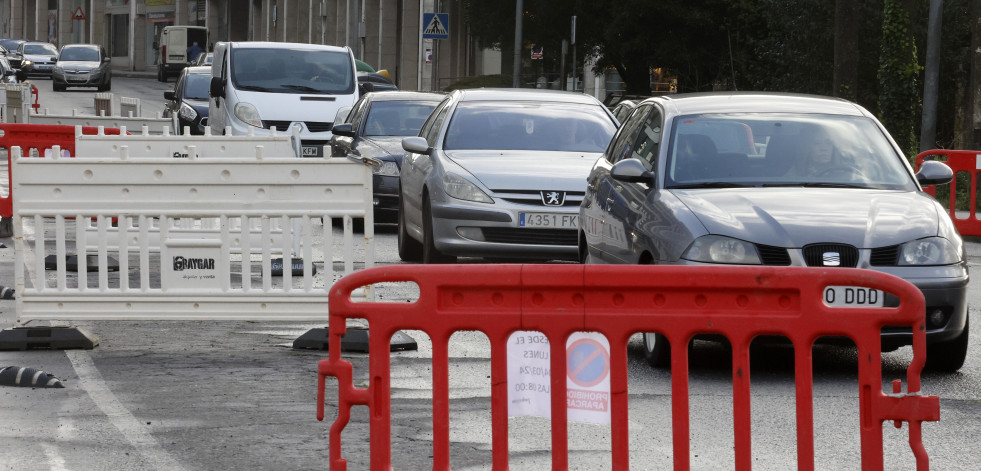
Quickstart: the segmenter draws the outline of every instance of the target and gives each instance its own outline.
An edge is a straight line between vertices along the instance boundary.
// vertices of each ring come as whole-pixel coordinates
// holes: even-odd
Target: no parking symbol
[[[569,410],[569,419],[574,421],[606,424],[610,423],[610,367],[609,344],[604,335],[592,332],[580,332],[570,336],[567,343],[566,357],[567,375],[567,406]]]

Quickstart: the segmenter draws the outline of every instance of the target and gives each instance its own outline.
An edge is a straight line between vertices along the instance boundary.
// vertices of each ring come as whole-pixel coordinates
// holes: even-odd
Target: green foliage
[[[882,32],[881,52],[879,62],[879,119],[904,151],[910,156],[915,156],[918,150],[916,129],[919,119],[920,100],[918,78],[922,68],[917,62],[916,47],[911,33],[909,16],[898,0],[885,0]]]

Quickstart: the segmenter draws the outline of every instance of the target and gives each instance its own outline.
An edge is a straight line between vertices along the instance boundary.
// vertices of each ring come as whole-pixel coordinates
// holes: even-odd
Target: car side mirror
[[[420,154],[429,154],[432,149],[424,138],[415,136],[417,137],[407,137],[402,139],[402,148],[408,152]]]
[[[933,160],[929,160],[923,162],[919,170],[916,174],[916,178],[922,187],[947,184],[953,180],[953,172],[951,168],[942,162]]]
[[[175,99],[175,95],[174,91],[165,91],[164,94],[164,98],[171,101]]]
[[[351,123],[340,123],[333,126],[331,131],[334,135],[350,137],[355,137],[355,132],[353,131],[353,127]]]
[[[611,177],[616,180],[625,182],[654,184],[655,176],[653,172],[649,171],[639,159],[632,158],[622,160],[613,165],[610,172]]]
[[[374,91],[374,84],[370,82],[362,82],[360,83],[359,84],[359,91],[361,95]]]
[[[57,56],[53,56],[50,58],[52,62],[56,62],[58,61],[58,57]]]
[[[107,56],[105,57],[103,57],[103,62],[111,62],[111,58]]]
[[[211,97],[225,97],[225,92],[224,85],[220,77],[212,77],[210,85],[210,89],[209,93]]]

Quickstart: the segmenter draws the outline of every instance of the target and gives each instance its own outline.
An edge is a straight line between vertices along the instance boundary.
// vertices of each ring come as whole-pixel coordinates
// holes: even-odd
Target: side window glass
[[[631,157],[636,158],[642,161],[648,170],[653,170],[656,166],[657,158],[662,131],[661,114],[656,107],[645,120],[636,120],[643,123],[639,128],[636,139],[631,149]]]
[[[646,116],[650,111],[653,105],[643,105],[636,108],[628,117],[619,131],[615,139],[611,143],[607,154],[610,161],[614,163],[624,159],[633,157],[633,146],[637,140],[637,133],[640,126],[643,122],[643,116]]]
[[[435,147],[437,139],[443,123],[450,109],[449,100],[443,102],[438,109],[434,111],[430,118],[431,122],[427,123],[429,125],[424,136],[431,147]]]
[[[364,112],[367,108],[368,100],[362,100],[355,108],[351,110],[346,121],[352,124],[353,131],[357,132],[361,122]]]
[[[448,106],[448,100],[444,100],[432,111],[420,129],[420,133],[419,135],[429,140],[428,136],[431,132],[433,124],[437,117],[440,112]]]

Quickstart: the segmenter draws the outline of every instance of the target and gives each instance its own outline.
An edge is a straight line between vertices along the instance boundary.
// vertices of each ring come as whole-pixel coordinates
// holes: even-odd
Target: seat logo
[[[565,197],[565,192],[551,191],[542,191],[541,193],[543,204],[547,206],[563,206]]]
[[[823,260],[823,266],[840,266],[840,256],[839,252],[824,252],[822,256]]]

